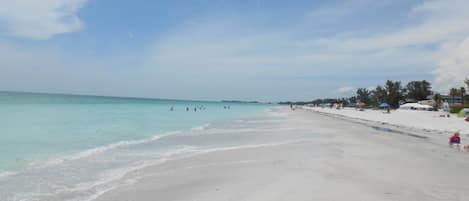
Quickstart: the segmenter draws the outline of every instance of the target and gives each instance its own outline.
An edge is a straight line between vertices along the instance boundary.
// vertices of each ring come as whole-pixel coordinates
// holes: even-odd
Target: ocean
[[[161,161],[171,155],[180,153],[192,148],[183,136],[196,133],[204,135],[204,130],[214,125],[230,125],[230,122],[240,121],[244,118],[251,118],[269,109],[273,105],[251,103],[190,101],[110,97],[68,95],[10,92],[0,92],[0,200],[5,201],[34,200],[88,200],[113,186],[108,184],[130,171]],[[66,192],[77,191],[72,196]]]

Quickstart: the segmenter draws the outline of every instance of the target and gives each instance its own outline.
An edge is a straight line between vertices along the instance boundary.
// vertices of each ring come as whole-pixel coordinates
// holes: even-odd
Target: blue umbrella
[[[378,106],[381,107],[389,107],[391,106],[387,103],[382,103]]]

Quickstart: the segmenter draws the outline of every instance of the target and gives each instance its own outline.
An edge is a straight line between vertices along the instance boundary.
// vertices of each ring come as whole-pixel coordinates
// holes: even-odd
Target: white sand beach
[[[449,135],[459,130],[463,134],[469,135],[469,122],[465,122],[463,118],[458,118],[456,114],[449,114],[448,112],[423,111],[409,110],[392,110],[389,114],[384,112],[384,110],[377,110],[367,109],[364,111],[360,111],[353,108],[344,108],[339,110],[330,108],[312,107],[302,107],[305,109],[327,114],[338,117],[349,119],[355,121],[367,122],[369,123],[388,124],[395,127],[403,128],[407,130],[414,130],[415,132],[424,133],[426,132],[432,134],[438,133],[442,134]],[[447,117],[448,113],[451,117]]]
[[[152,201],[156,200],[175,201],[227,201],[318,200],[374,201],[379,200],[399,201],[422,200],[451,200],[458,201],[469,200],[469,174],[465,174],[469,168],[469,152],[452,149],[435,134],[424,138],[403,132],[391,132],[370,127],[366,124],[347,121],[308,110],[300,109],[293,111],[284,108],[276,110],[273,114],[279,118],[273,120],[269,119],[252,122],[257,126],[250,128],[234,128],[232,133],[192,136],[193,140],[208,141],[215,139],[229,139],[233,137],[246,139],[241,143],[222,148],[205,149],[191,154],[171,158],[162,163],[144,168],[126,175],[123,180],[131,181],[105,192],[95,199],[101,201]],[[410,119],[409,124],[419,126],[425,123]],[[431,122],[427,122],[425,128],[436,129]]]

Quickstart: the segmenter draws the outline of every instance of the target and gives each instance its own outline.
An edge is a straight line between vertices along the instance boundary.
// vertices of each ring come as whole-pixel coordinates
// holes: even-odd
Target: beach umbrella
[[[389,107],[391,106],[387,103],[382,103],[378,106],[381,107]]]

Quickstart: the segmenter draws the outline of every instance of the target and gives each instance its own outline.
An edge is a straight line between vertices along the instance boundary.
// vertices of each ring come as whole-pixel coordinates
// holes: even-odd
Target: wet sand
[[[365,125],[346,121],[304,110],[291,111],[287,109],[281,109],[275,114],[282,117],[280,121],[276,121],[263,125],[262,129],[246,134],[256,140],[251,144],[241,144],[237,146],[219,148],[171,159],[163,163],[145,168],[127,175],[125,179],[133,181],[104,193],[95,200],[102,201],[152,201],[156,200],[175,201],[226,201],[317,200],[375,201],[380,200],[398,201],[421,200],[453,200],[458,201],[469,200],[469,174],[465,174],[469,168],[469,153],[450,148],[436,138],[421,138],[379,130]],[[201,140],[208,140],[216,135],[200,135]]]

